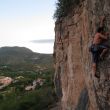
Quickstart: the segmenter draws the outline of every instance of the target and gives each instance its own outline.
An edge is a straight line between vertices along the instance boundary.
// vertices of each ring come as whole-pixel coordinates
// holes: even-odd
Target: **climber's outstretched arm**
[[[108,36],[106,35],[100,34],[100,37],[103,39],[107,40],[108,38]]]

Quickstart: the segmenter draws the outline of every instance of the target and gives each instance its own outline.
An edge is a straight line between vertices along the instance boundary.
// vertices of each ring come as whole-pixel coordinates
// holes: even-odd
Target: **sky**
[[[30,49],[35,52],[44,53],[53,53],[54,37],[55,37],[54,32],[54,25],[55,19],[54,21],[53,16],[55,9],[55,4],[57,0],[0,0],[0,47],[7,46],[15,46],[26,47]]]

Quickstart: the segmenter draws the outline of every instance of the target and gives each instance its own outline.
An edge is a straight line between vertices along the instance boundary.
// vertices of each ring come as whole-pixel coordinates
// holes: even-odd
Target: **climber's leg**
[[[108,48],[104,48],[101,53],[100,56],[101,60],[105,54],[108,50]]]
[[[95,66],[97,66],[96,63],[93,63],[93,73],[95,76],[96,72],[97,67]]]
[[[98,76],[97,73],[97,64],[99,60],[99,52],[97,51],[92,51],[92,55],[93,63],[93,73],[95,77],[100,78],[99,74]]]
[[[99,55],[100,59],[103,59],[104,56],[107,51],[108,51],[109,47],[109,46],[104,44],[100,44],[99,47],[99,51],[100,57]]]
[[[93,73],[95,77],[100,78],[100,75],[97,74],[97,64],[95,63],[93,63]]]

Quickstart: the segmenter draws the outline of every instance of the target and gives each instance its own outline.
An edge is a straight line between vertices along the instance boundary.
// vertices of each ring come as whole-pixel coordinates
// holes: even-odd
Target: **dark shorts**
[[[90,50],[92,53],[92,58],[94,63],[97,63],[99,61],[100,55],[103,50],[104,49],[108,49],[108,46],[107,46],[103,44],[97,44],[99,45],[92,44],[90,48]]]

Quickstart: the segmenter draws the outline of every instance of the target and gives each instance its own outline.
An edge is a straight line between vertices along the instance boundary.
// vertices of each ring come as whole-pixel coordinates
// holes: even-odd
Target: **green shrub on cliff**
[[[54,14],[54,18],[59,19],[59,18],[67,16],[70,10],[74,8],[76,7],[74,6],[76,6],[83,0],[58,0],[56,4],[56,10]]]

